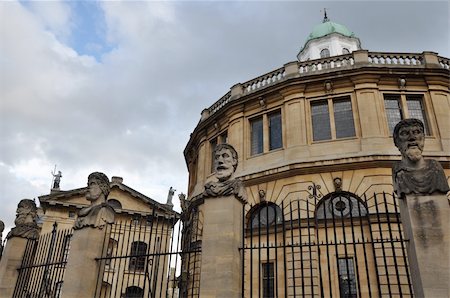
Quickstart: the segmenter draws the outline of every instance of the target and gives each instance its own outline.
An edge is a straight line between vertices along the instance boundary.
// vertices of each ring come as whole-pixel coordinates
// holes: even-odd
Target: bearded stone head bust
[[[98,172],[93,172],[88,177],[88,182],[87,191],[85,197],[90,202],[90,206],[84,208],[79,211],[77,220],[75,222],[74,229],[77,230],[87,227],[96,228],[103,228],[106,224],[110,224],[114,222],[115,214],[113,207],[109,205],[106,201],[110,191],[110,183],[108,178],[104,173]]]
[[[393,134],[394,144],[399,150],[402,156],[402,160],[394,164],[392,173],[393,177],[394,189],[398,195],[405,194],[419,194],[446,193],[450,190],[442,167],[436,160],[425,160],[422,154],[424,149],[425,139],[425,131],[423,122],[418,119],[404,119],[395,126]]]
[[[11,229],[7,236],[7,239],[14,237],[19,237],[31,239],[36,239],[39,235],[39,228],[37,222],[38,217],[37,213],[37,209],[36,205],[34,201],[29,199],[24,199],[19,202],[16,210],[15,227]]]

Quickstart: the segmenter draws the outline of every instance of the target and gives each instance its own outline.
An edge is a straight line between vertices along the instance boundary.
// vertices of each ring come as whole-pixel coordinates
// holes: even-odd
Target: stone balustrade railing
[[[450,59],[438,56],[435,52],[412,53],[392,53],[370,52],[366,50],[359,50],[348,54],[301,62],[295,61],[286,64],[280,68],[246,82],[237,84],[232,87],[230,91],[217,101],[210,107],[202,112],[202,121],[219,110],[229,102],[238,98],[243,95],[249,94],[263,89],[293,77],[302,77],[315,74],[331,72],[338,70],[351,69],[359,68],[365,66],[374,67],[378,66],[387,67],[429,67],[450,69]]]

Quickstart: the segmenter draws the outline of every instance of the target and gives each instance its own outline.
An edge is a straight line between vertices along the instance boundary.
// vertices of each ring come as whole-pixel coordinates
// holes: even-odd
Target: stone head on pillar
[[[424,167],[424,159],[422,155],[424,147],[425,136],[424,131],[424,125],[422,121],[418,119],[404,119],[397,124],[394,129],[393,136],[395,145],[399,150],[402,155],[402,162],[410,167],[415,168],[419,168]]]
[[[22,199],[19,203],[16,210],[15,227],[8,233],[7,238],[8,239],[14,236],[31,239],[36,239],[39,233],[39,229],[37,223],[38,218],[36,205],[34,201],[29,199]]]
[[[435,160],[425,160],[422,154],[424,149],[425,135],[424,125],[422,121],[418,119],[404,119],[395,126],[393,134],[394,143],[402,155],[402,160],[394,164],[392,172],[393,177],[394,189],[398,195],[405,194],[431,194],[436,192],[446,194],[449,190],[448,184],[442,166]]]
[[[109,194],[110,190],[110,185],[108,177],[104,174],[100,172],[92,172],[88,177],[88,190],[86,195],[86,199],[90,201],[92,204],[105,202]]]
[[[238,155],[235,149],[231,145],[227,144],[220,144],[216,146],[214,152],[215,174],[218,180],[222,182],[229,180],[235,171],[238,164]]]

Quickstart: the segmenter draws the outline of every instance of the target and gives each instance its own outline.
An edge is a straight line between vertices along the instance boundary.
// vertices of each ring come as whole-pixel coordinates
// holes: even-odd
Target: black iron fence
[[[13,298],[55,297],[59,297],[63,283],[65,270],[70,247],[72,233],[72,229],[62,230],[57,230],[57,225],[55,222],[51,233],[40,235],[39,239],[29,239],[27,242],[21,265],[18,269],[19,274],[13,294]]]
[[[181,248],[182,224],[177,216],[163,216],[155,214],[145,217],[136,217],[130,221],[114,223],[106,234],[109,238],[104,241],[108,246],[105,255],[97,259],[100,264],[100,268],[104,268],[104,274],[100,275],[101,281],[100,297],[179,297],[181,280],[181,257],[189,263],[189,259],[199,252],[190,252]]]
[[[336,192],[323,197],[315,194],[279,205],[269,202],[263,202],[254,206],[244,206],[244,224],[243,228],[244,246],[240,249],[243,253],[242,288],[245,297],[343,297],[347,298],[360,297],[413,297],[406,252],[406,246],[399,215],[397,203],[392,195],[378,194],[370,198],[360,198],[349,192]]]

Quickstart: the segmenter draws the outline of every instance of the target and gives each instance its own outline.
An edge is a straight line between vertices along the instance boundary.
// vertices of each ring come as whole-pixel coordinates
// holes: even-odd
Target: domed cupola
[[[314,27],[297,56],[298,60],[301,61],[311,60],[346,54],[361,49],[360,40],[346,26],[333,22],[329,20],[325,10],[324,19],[322,23]]]

